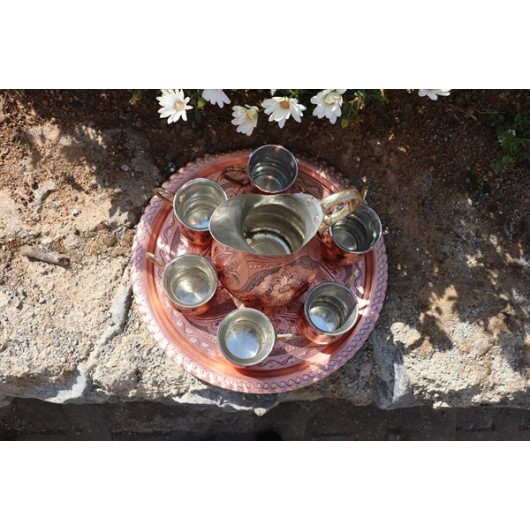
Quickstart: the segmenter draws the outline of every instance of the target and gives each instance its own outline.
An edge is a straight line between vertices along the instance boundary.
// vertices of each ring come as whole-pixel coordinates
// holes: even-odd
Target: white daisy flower
[[[300,122],[306,107],[298,102],[296,98],[280,97],[274,97],[269,99],[265,99],[262,103],[262,107],[265,109],[265,113],[269,115],[269,122],[275,121],[278,122],[280,128],[284,127],[286,121],[291,115],[295,121]]]
[[[234,118],[231,122],[233,125],[237,125],[237,132],[250,136],[257,125],[258,113],[258,108],[255,106],[251,106],[247,105],[244,107],[238,106],[234,106],[232,114]]]
[[[335,124],[338,117],[341,117],[341,106],[343,102],[342,93],[343,95],[347,89],[326,89],[313,96],[310,101],[317,106],[312,113],[320,119],[324,117],[328,118],[331,124]]]
[[[418,94],[421,97],[427,96],[432,100],[437,100],[439,95],[440,96],[448,96],[450,95],[451,89],[419,89]]]
[[[181,118],[185,121],[187,121],[187,116],[186,111],[192,109],[193,107],[187,104],[191,98],[185,96],[182,89],[162,89],[162,96],[155,98],[159,101],[162,108],[159,110],[160,118],[164,118],[168,117],[168,123],[176,122]]]
[[[230,105],[230,100],[224,92],[223,90],[219,89],[204,89],[202,93],[202,97],[207,101],[212,104],[216,104],[221,108],[223,108],[225,103]]]

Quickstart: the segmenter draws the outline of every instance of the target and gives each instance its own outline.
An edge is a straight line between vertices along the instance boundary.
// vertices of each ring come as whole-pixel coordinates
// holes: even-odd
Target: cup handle
[[[173,205],[174,196],[175,196],[173,193],[165,188],[161,187],[158,187],[154,189],[154,194],[159,198],[171,205]]]
[[[352,274],[348,277],[344,283],[345,286],[349,288],[354,281],[361,275],[360,270],[354,266],[353,269]]]
[[[246,185],[246,183],[226,174],[229,172],[234,172],[243,174],[247,177],[247,173],[245,168],[237,167],[228,167],[223,169],[217,180],[219,181],[223,179],[227,180],[241,187],[241,188]]]
[[[360,302],[358,302],[358,311],[360,312],[365,310],[370,304],[371,303],[367,300],[363,300]]]
[[[146,258],[154,264],[158,266],[163,269],[165,266],[164,262],[155,256],[153,253],[147,252],[146,254]]]
[[[344,207],[333,212],[333,213],[324,215],[322,223],[319,229],[319,234],[322,234],[333,224],[344,218],[354,211],[363,202],[364,198],[362,194],[355,188],[351,188],[331,195],[320,201],[321,209],[325,212],[336,206],[344,203]],[[363,191],[365,197],[367,189]]]
[[[297,339],[301,338],[301,335],[297,334],[287,333],[283,334],[277,334],[276,337],[277,340],[290,340]]]

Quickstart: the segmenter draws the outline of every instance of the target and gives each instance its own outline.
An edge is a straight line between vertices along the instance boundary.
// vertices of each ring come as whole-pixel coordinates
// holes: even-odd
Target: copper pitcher
[[[319,234],[323,233],[334,223],[347,216],[361,204],[363,198],[357,189],[352,188],[337,193],[320,200],[311,195],[303,193],[272,195],[245,194],[228,199],[217,207],[210,220],[210,232],[213,238],[211,257],[222,284],[231,294],[249,306],[277,306],[287,304],[302,294],[314,280],[323,257],[323,249]]]

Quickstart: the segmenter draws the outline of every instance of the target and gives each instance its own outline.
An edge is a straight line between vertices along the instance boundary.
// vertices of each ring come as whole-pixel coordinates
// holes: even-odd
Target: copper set
[[[317,344],[328,344],[337,340],[353,328],[358,316],[357,299],[348,286],[332,282],[312,285],[323,260],[339,265],[353,264],[374,248],[382,234],[381,222],[375,212],[364,203],[365,192],[361,193],[355,188],[346,189],[320,200],[307,193],[284,193],[295,183],[298,173],[297,159],[284,147],[266,144],[251,153],[246,168],[230,167],[220,173],[217,180],[195,178],[182,185],[174,195],[164,188],[157,188],[154,193],[172,206],[175,217],[182,227],[182,235],[204,255],[210,249],[211,261],[199,254],[188,254],[178,257],[166,264],[148,252],[147,258],[163,270],[162,284],[164,292],[179,311],[196,315],[206,312],[214,304],[219,284],[248,308],[237,309],[226,316],[216,332],[219,351],[232,363],[246,368],[263,361],[272,350],[275,340],[286,340],[301,336]],[[306,292],[307,296],[296,323],[297,335],[275,335],[270,319],[257,309],[288,304]],[[237,192],[230,198],[221,184],[225,180],[236,185]]]

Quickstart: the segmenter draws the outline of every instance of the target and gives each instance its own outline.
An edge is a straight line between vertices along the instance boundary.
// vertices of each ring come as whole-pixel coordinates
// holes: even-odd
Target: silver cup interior
[[[330,227],[330,232],[336,245],[346,252],[356,254],[361,254],[366,253],[372,250],[381,238],[382,232],[382,225],[380,219],[374,210],[362,203],[357,209],[342,220],[335,223]]]
[[[244,308],[233,311],[226,316],[218,327],[217,338],[219,349],[226,359],[238,366],[247,367],[259,364],[271,353],[275,340],[275,333],[271,321],[262,313],[253,309]]]
[[[185,309],[197,308],[210,300],[214,295],[216,291],[218,282],[217,274],[211,263],[205,258],[201,256],[193,254],[186,254],[176,258],[164,267],[163,280],[163,284],[164,290],[171,300],[177,305]]]
[[[243,220],[243,233],[246,241],[256,254],[279,255],[291,254],[303,246],[305,238],[305,219],[300,213],[284,204],[277,204],[266,204],[258,205],[247,212]]]
[[[357,319],[358,313],[358,308],[357,299],[350,289],[343,285],[332,282],[328,282],[316,286],[309,292],[305,302],[304,309],[305,316],[308,322],[317,330],[328,335],[340,335],[352,329]]]
[[[279,193],[288,189],[296,180],[298,173],[298,164],[293,154],[282,146],[274,145],[265,145],[252,152],[249,158],[247,170],[250,179],[259,190],[269,193]]]
[[[199,231],[208,231],[210,219],[218,205],[227,200],[227,195],[223,188],[217,183],[208,179],[198,178],[190,181],[181,186],[175,195],[174,202],[174,211],[177,218],[183,225],[192,230]]]

